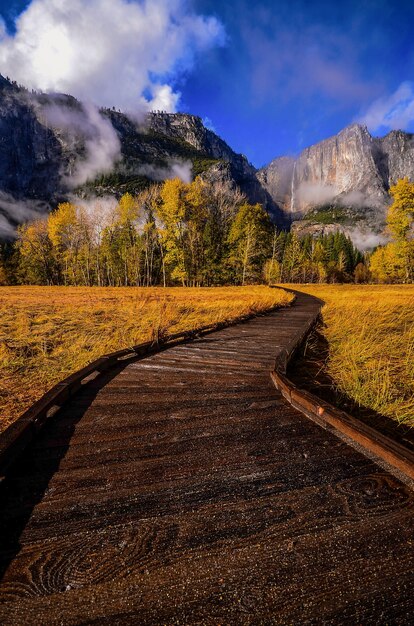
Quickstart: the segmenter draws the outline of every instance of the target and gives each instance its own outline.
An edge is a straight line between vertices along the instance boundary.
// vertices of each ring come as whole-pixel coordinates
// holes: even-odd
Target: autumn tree
[[[354,272],[354,279],[356,284],[360,284],[369,283],[371,278],[371,275],[368,266],[361,262],[356,265]]]
[[[413,282],[414,278],[414,183],[409,182],[408,178],[403,178],[390,188],[390,193],[393,199],[387,213],[387,228],[392,240],[389,244],[377,248],[370,257],[370,268],[373,278],[378,282],[386,283]]]
[[[30,284],[54,284],[59,282],[59,278],[53,250],[52,242],[49,236],[47,220],[37,220],[31,223],[23,225],[18,228],[16,246],[16,250],[18,254],[18,274],[22,282]]]
[[[229,181],[212,182],[198,176],[192,183],[185,183],[178,179],[168,180],[161,185],[154,185],[135,195],[127,193],[117,201],[98,200],[94,202],[62,203],[44,221],[22,226],[12,257],[18,264],[17,279],[24,283],[127,286],[181,283],[188,286],[265,282],[333,282],[353,280],[353,273],[357,265],[366,262],[347,236],[340,232],[315,237],[310,234],[301,237],[295,232],[279,232],[271,222],[268,214],[260,204],[250,205],[237,187]],[[375,275],[380,280],[392,275],[392,280],[401,280],[401,245],[397,241],[394,246],[371,257]],[[388,269],[379,277],[376,268],[385,264]],[[410,240],[410,230],[405,229],[403,240]],[[363,275],[360,268],[354,278]]]
[[[159,206],[158,213],[163,225],[160,229],[160,233],[165,251],[164,258],[164,262],[173,280],[177,280],[185,286],[188,276],[186,262],[185,243],[187,208],[186,193],[188,189],[187,185],[177,178],[172,180],[165,181],[161,191],[161,201]]]
[[[393,242],[378,248],[371,254],[369,268],[374,280],[380,283],[398,283],[405,282],[407,271],[406,261],[404,257],[401,253],[401,248],[397,243]]]
[[[268,214],[260,204],[252,205],[245,203],[239,209],[231,226],[228,238],[229,250],[228,261],[234,275],[236,282],[242,285],[247,283],[256,281],[260,275],[265,261],[270,251],[272,229],[270,219]]]
[[[387,215],[387,225],[395,244],[394,254],[401,257],[404,267],[404,282],[412,282],[414,276],[414,183],[409,182],[408,178],[403,178],[390,188],[390,193],[393,199]]]
[[[162,273],[164,287],[165,285],[165,275],[162,271],[163,267],[163,251],[156,220],[157,211],[160,201],[160,193],[158,185],[153,185],[140,193],[137,199],[143,219],[142,243],[144,272],[143,279],[143,285],[150,286],[156,283]]]
[[[63,277],[65,284],[79,284],[79,273],[78,258],[81,241],[81,230],[77,213],[77,207],[71,203],[67,202],[59,204],[57,210],[50,214],[47,223],[47,233],[53,247],[54,260],[58,266]]]

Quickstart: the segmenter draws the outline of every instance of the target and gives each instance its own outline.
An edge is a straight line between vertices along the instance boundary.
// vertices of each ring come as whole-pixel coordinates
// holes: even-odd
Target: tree
[[[390,188],[390,193],[393,198],[393,202],[389,208],[387,216],[387,225],[396,246],[394,254],[404,261],[404,282],[412,282],[414,276],[414,183],[410,183],[408,178],[403,178]]]
[[[301,241],[295,232],[292,232],[285,248],[282,264],[282,270],[283,280],[287,282],[300,282],[302,275],[303,265],[305,258],[304,252],[302,248]]]
[[[370,270],[375,281],[382,282],[413,282],[414,278],[414,183],[409,182],[408,178],[403,178],[390,188],[390,193],[393,199],[387,213],[387,227],[392,239],[390,243],[375,250],[370,259]]]
[[[186,198],[186,193],[188,186],[179,179],[166,180],[162,187],[160,196],[161,200],[158,210],[158,215],[165,226],[159,230],[165,250],[164,263],[169,270],[172,278],[181,282],[184,286],[188,277],[185,256],[185,238],[187,207]]]
[[[18,253],[18,271],[21,282],[31,284],[53,284],[58,281],[52,245],[48,232],[48,223],[44,220],[36,220],[30,224],[26,224],[19,227],[18,232],[18,238],[16,244],[16,249]]]
[[[122,268],[122,282],[124,286],[140,284],[140,241],[137,230],[137,223],[139,216],[139,206],[136,199],[130,194],[126,193],[121,197],[116,210],[116,214],[117,218],[114,227],[116,233],[119,258]]]
[[[4,286],[8,284],[8,278],[7,274],[6,269],[2,260],[0,260],[0,286]]]
[[[156,220],[157,209],[160,201],[160,194],[158,186],[153,185],[139,194],[137,201],[140,206],[140,211],[143,216],[144,222],[142,238],[142,244],[144,259],[144,284],[148,286],[155,284],[162,270],[162,249],[158,230]],[[165,287],[165,277],[163,274],[164,282]]]
[[[78,255],[81,242],[81,231],[79,224],[77,213],[77,207],[71,203],[67,202],[58,205],[57,210],[50,214],[47,223],[47,232],[53,247],[55,262],[57,263],[64,278],[64,283],[78,284],[79,280],[78,265]]]
[[[243,285],[247,282],[254,282],[260,275],[265,260],[270,252],[271,238],[271,232],[272,228],[269,216],[260,204],[252,205],[245,203],[239,209],[231,226],[228,238],[228,242],[230,250],[228,258],[230,267],[232,268],[237,282]]]
[[[274,258],[269,258],[265,263],[264,267],[263,274],[265,281],[268,285],[272,285],[274,283],[280,282],[281,278],[281,268],[279,262]]]
[[[391,243],[381,247],[374,251],[370,258],[370,271],[375,281],[382,283],[395,283],[404,282],[406,275],[406,261],[404,257],[401,253],[401,247],[396,243]]]
[[[360,262],[355,268],[354,273],[354,279],[356,284],[358,284],[369,283],[371,277],[370,272],[368,268],[364,263]]]
[[[397,242],[411,240],[413,236],[414,220],[414,183],[410,183],[407,177],[398,181],[395,185],[390,188],[390,193],[393,198],[393,202],[389,208],[387,216],[387,222],[388,228],[393,238]]]

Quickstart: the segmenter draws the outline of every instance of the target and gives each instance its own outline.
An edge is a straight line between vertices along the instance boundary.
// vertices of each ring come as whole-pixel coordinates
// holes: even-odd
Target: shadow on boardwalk
[[[91,384],[52,421],[33,444],[24,463],[17,463],[2,499],[2,522],[7,544],[1,558],[8,566],[0,586],[0,623],[5,624],[93,623],[142,624],[181,623],[189,624],[318,623],[409,623],[414,611],[412,592],[414,557],[408,546],[414,541],[412,492],[380,467],[287,405],[268,377],[276,357],[294,343],[319,310],[318,301],[300,293],[294,306],[142,359]]]
[[[27,524],[36,505],[42,501],[51,479],[59,469],[61,461],[65,456],[77,424],[82,418],[100,391],[128,365],[126,364],[104,373],[77,394],[78,404],[61,409],[43,429],[37,438],[27,449],[23,454],[23,459],[17,459],[16,463],[10,469],[8,478],[0,485],[0,579],[1,580],[8,566],[20,550],[20,537]],[[51,442],[55,454],[50,458],[40,458],[35,449],[42,446],[42,442],[50,440],[50,430],[55,434],[57,423],[61,424],[57,438],[53,433]]]

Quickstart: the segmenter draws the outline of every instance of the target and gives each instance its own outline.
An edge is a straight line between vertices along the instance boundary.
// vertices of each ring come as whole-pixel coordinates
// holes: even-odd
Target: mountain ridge
[[[386,209],[389,203],[389,188],[404,176],[414,177],[414,146],[413,135],[400,130],[391,131],[383,137],[373,137],[365,125],[353,123],[338,133],[306,148],[296,157],[277,157],[258,172],[257,177],[273,198],[295,224],[297,220],[308,221],[308,217],[315,217],[314,211],[319,208],[324,209],[328,206],[345,208],[356,213],[361,221],[365,214],[367,226],[374,231],[380,231],[384,225]]]
[[[43,214],[64,200],[77,196],[83,197],[135,193],[152,182],[178,175],[186,180],[198,174],[210,181],[224,181],[241,188],[251,203],[259,202],[266,208],[279,228],[293,227],[299,234],[327,232],[340,229],[351,234],[354,226],[368,233],[381,233],[384,226],[390,186],[403,176],[414,177],[414,135],[397,130],[382,137],[373,137],[365,126],[354,123],[332,136],[306,148],[296,157],[280,156],[258,171],[243,155],[237,153],[218,135],[205,127],[200,116],[184,113],[149,112],[136,119],[113,108],[98,109],[82,103],[70,95],[33,92],[0,75],[0,236],[12,236],[17,223]]]
[[[256,178],[256,170],[243,155],[235,153],[225,141],[204,126],[200,117],[185,113],[151,112],[136,119],[114,109],[97,109],[83,104],[71,96],[63,94],[46,94],[30,91],[0,76],[0,226],[0,234],[10,235],[18,222],[33,218],[72,196],[114,195],[119,196],[128,191],[134,193],[151,183],[176,175],[190,179],[192,175],[205,174],[209,179],[226,181],[241,188],[250,202],[259,202],[265,206],[279,226],[285,226],[284,216]]]

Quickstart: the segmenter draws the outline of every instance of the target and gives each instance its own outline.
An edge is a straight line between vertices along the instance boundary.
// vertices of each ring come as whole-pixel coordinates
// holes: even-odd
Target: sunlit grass
[[[327,371],[339,390],[355,400],[359,405],[367,407],[398,421],[414,425],[414,285],[367,286],[363,285],[292,285],[292,287],[306,292],[321,298],[325,303],[323,310],[323,319],[326,326],[322,330],[329,344],[330,356],[327,366]]]
[[[13,420],[55,383],[103,354],[140,343],[158,336],[199,327],[207,324],[230,319],[246,314],[263,311],[277,305],[285,305],[293,298],[284,291],[262,287],[194,288],[104,288],[40,287],[0,287],[0,430]]]

